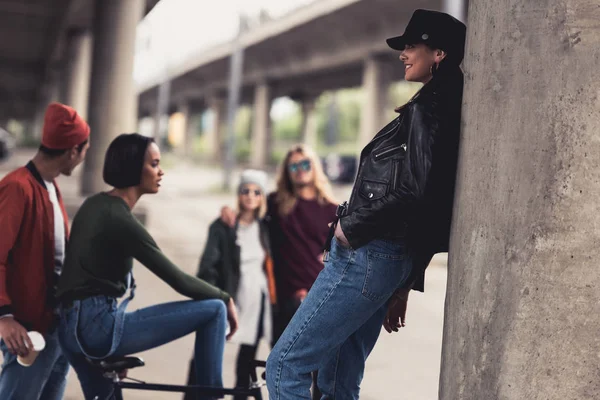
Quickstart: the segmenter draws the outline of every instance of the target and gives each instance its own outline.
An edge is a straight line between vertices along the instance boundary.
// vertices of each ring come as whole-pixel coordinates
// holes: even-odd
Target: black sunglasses
[[[300,170],[307,172],[311,170],[311,161],[307,159],[305,159],[296,163],[292,163],[288,165],[288,168],[290,172],[294,173]]]
[[[247,188],[244,188],[240,190],[240,195],[248,195],[252,192],[253,192],[255,196],[261,196],[262,192],[261,191],[257,189],[252,191],[251,190]]]

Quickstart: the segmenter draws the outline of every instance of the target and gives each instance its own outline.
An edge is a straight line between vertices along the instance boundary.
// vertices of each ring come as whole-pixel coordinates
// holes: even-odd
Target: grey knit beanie
[[[248,184],[255,184],[260,187],[262,193],[266,195],[267,175],[264,171],[252,169],[247,169],[242,172],[239,186],[238,187],[238,193],[240,189],[241,191],[242,186]]]

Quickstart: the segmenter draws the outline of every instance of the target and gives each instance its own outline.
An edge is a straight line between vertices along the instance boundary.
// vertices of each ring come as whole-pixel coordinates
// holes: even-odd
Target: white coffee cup
[[[18,356],[17,360],[20,365],[24,367],[28,367],[32,365],[41,351],[44,350],[46,343],[44,339],[43,335],[38,332],[34,331],[29,331],[28,335],[33,345],[33,348],[30,348],[28,355],[24,357]]]

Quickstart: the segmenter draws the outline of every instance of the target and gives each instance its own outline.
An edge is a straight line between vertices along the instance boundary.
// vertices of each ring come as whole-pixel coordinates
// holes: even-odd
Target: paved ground
[[[412,292],[409,304],[407,327],[398,333],[391,335],[382,330],[380,339],[368,361],[362,386],[361,399],[370,400],[432,400],[437,399],[446,275],[446,259],[444,254],[435,258],[428,271],[425,294]],[[176,264],[189,273],[194,273],[205,243],[208,224],[215,218],[221,206],[225,204],[233,205],[233,195],[219,193],[213,189],[219,186],[221,175],[217,170],[180,163],[169,168],[166,172],[161,191],[158,195],[141,199],[139,206],[147,211],[147,227],[161,248]],[[187,376],[187,367],[192,352],[193,338],[190,336],[140,355],[146,362],[146,367],[132,372],[130,376],[147,381],[183,384]],[[139,264],[135,268],[138,289],[135,300],[130,306],[131,310],[159,303],[183,298]],[[234,365],[237,346],[227,344],[225,358],[225,383],[230,386],[234,380]],[[61,177],[59,183],[67,199],[76,199],[78,176],[70,178]],[[75,374],[70,374],[65,400],[83,399]],[[126,393],[126,399],[180,399],[181,395],[168,395],[158,396],[150,392],[130,392]],[[0,164],[0,176],[14,166],[26,162],[30,154],[21,152],[7,162]],[[334,188],[339,200],[347,198],[351,187],[342,186]],[[263,344],[260,350],[260,358],[264,359],[268,353],[268,346]]]

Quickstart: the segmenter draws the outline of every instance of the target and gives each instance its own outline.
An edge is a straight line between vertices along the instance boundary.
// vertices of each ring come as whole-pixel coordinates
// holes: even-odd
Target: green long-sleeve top
[[[112,297],[121,297],[126,293],[128,276],[133,266],[133,259],[137,260],[182,295],[195,299],[221,299],[227,303],[230,295],[202,280],[183,272],[164,255],[146,229],[135,217],[123,199],[102,192],[87,199],[80,208],[73,221],[63,269],[58,285],[57,294],[59,301],[77,300],[98,295],[104,295]]]

